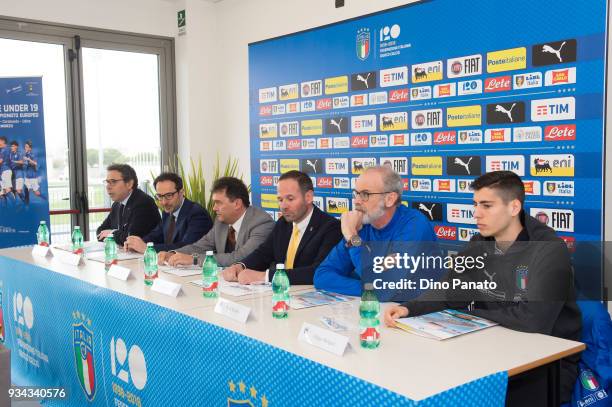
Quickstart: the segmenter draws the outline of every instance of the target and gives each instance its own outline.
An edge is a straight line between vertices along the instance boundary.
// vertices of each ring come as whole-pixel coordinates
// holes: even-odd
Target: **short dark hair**
[[[32,147],[32,142],[31,140],[27,140],[24,144],[24,145],[28,145],[31,149]]]
[[[183,182],[182,178],[178,175],[174,173],[170,172],[163,172],[155,178],[154,183],[154,188],[156,188],[157,183],[166,181],[170,181],[174,183],[177,190],[178,191],[182,190],[183,188]]]
[[[0,140],[3,140],[6,144],[7,142],[7,138],[4,136],[0,136]]]
[[[132,189],[136,189],[138,185],[138,180],[137,175],[134,169],[130,165],[126,164],[119,164],[113,163],[107,167],[107,171],[116,171],[120,172],[124,182],[134,181]]]
[[[12,141],[11,141],[10,145],[13,146],[13,145],[18,146],[19,146],[19,145],[18,141],[14,140]]]
[[[292,170],[282,174],[279,179],[279,181],[290,179],[295,180],[298,184],[303,194],[307,193],[309,191],[314,191],[312,180],[306,173],[296,170]]]
[[[525,190],[524,185],[520,177],[513,172],[509,171],[495,171],[484,174],[471,183],[471,187],[475,192],[485,187],[497,190],[500,196],[505,203],[507,203],[515,199],[519,200],[522,206],[524,206],[525,194]]]
[[[213,193],[220,192],[224,192],[228,198],[232,201],[236,199],[241,199],[245,207],[250,207],[250,202],[248,189],[242,180],[234,177],[223,177],[216,180],[213,185],[212,190]]]

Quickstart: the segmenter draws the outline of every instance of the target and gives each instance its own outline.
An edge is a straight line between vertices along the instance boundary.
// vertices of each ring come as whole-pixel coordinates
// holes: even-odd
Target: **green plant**
[[[213,209],[212,191],[206,189],[207,182],[204,175],[202,158],[200,155],[197,161],[190,157],[190,164],[189,173],[186,172],[181,159],[177,155],[177,166],[171,164],[169,167],[171,172],[178,173],[183,180],[185,195],[186,198],[199,204],[207,210],[213,220],[217,217]],[[212,173],[211,185],[218,179],[222,177],[235,177],[243,180],[242,174],[238,174],[238,159],[229,156],[222,169],[222,166],[219,154],[217,154]],[[248,189],[250,193],[251,188],[249,184]],[[155,178],[153,174],[150,175]],[[150,187],[152,190],[152,183]]]

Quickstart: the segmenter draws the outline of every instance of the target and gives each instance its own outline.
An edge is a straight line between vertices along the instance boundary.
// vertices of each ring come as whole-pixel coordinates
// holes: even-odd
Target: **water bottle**
[[[290,297],[289,291],[290,289],[290,285],[288,277],[286,273],[284,264],[277,264],[275,273],[272,280],[272,289],[273,293],[272,298],[272,317],[279,319],[287,318],[288,314]]]
[[[105,270],[108,271],[112,265],[117,264],[117,247],[113,236],[111,235],[107,237],[106,236],[104,249],[105,259]]]
[[[205,260],[203,264],[202,271],[202,291],[203,297],[208,298],[218,298],[218,281],[217,268],[218,266],[213,254],[213,251],[207,251]]]
[[[372,283],[367,283],[362,295],[359,309],[360,315],[359,325],[360,329],[360,341],[361,347],[369,349],[376,349],[380,344],[380,332],[379,328],[380,322],[379,320],[380,306],[379,302],[377,298]]]
[[[144,254],[144,269],[145,285],[150,286],[152,285],[154,280],[158,277],[158,259],[157,254],[153,246],[153,242],[148,242],[147,247]]]
[[[40,224],[37,231],[37,243],[38,245],[48,247],[49,245],[49,231],[45,221],[40,221]]]
[[[71,237],[72,241],[72,250],[74,254],[77,254],[82,255],[84,251],[84,241],[82,233],[81,234],[80,226],[74,226],[74,229]]]

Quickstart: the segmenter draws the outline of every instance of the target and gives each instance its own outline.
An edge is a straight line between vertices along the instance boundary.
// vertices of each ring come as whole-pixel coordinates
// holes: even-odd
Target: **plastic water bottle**
[[[290,297],[289,291],[290,287],[289,279],[286,273],[284,264],[277,264],[276,271],[272,280],[272,289],[273,293],[272,298],[272,317],[279,319],[287,318],[288,314]]]
[[[380,323],[379,319],[380,309],[380,304],[374,291],[373,285],[370,283],[365,285],[364,291],[362,295],[359,309],[360,315],[359,325],[360,329],[360,341],[361,347],[369,349],[376,349],[380,344],[380,332],[379,327]]]
[[[77,254],[82,255],[84,251],[84,241],[82,233],[80,229],[80,226],[74,226],[74,229],[71,237],[72,243],[72,249],[73,253]]]
[[[45,246],[48,247],[49,245],[49,231],[45,221],[40,221],[40,223],[37,232],[37,244],[41,246]]]
[[[203,297],[208,298],[218,298],[218,281],[217,268],[218,266],[213,254],[213,251],[207,251],[205,261],[203,262],[202,273],[202,291]]]
[[[105,270],[108,271],[112,265],[117,264],[117,247],[113,236],[111,235],[106,237],[104,250],[105,256]]]
[[[150,286],[152,285],[154,280],[158,277],[158,264],[157,266],[158,257],[156,252],[153,246],[153,242],[148,242],[147,247],[144,254],[144,269],[145,285]]]

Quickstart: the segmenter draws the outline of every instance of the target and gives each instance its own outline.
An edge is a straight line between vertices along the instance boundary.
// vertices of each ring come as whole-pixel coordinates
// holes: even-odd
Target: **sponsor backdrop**
[[[64,388],[69,396],[63,400],[52,400],[44,405],[141,407],[148,406],[322,406],[332,404],[336,406],[372,405],[381,406],[415,406],[417,402],[357,378],[242,335],[161,307],[71,278],[39,267],[0,257],[0,312],[0,340],[11,349],[12,380],[14,384]],[[419,402],[418,406],[461,405],[504,405],[508,373],[500,372],[460,386]],[[317,383],[315,387],[294,385],[300,383]],[[201,312],[213,312],[211,308]]]
[[[552,227],[566,240],[602,240],[602,197],[606,7],[605,0],[582,2],[567,0],[551,2],[484,0],[465,1],[433,0],[254,44],[249,47],[250,85],[250,127],[253,202],[279,217],[274,188],[281,173],[296,168],[311,174],[316,186],[317,205],[336,216],[351,208],[350,191],[357,176],[369,165],[388,164],[404,177],[404,203],[422,211],[434,224],[439,239],[467,241],[476,231],[469,183],[480,175],[493,170],[512,170],[523,178],[527,192],[526,211]]]
[[[1,177],[0,190],[0,248],[32,244],[36,243],[36,234],[39,222],[45,219],[49,225],[49,211],[47,185],[42,90],[42,77],[21,77],[19,78],[0,78],[0,136],[7,138],[6,148],[0,145],[0,173]],[[31,150],[26,150],[25,141],[31,141]],[[14,142],[18,142],[18,146],[10,146]]]

